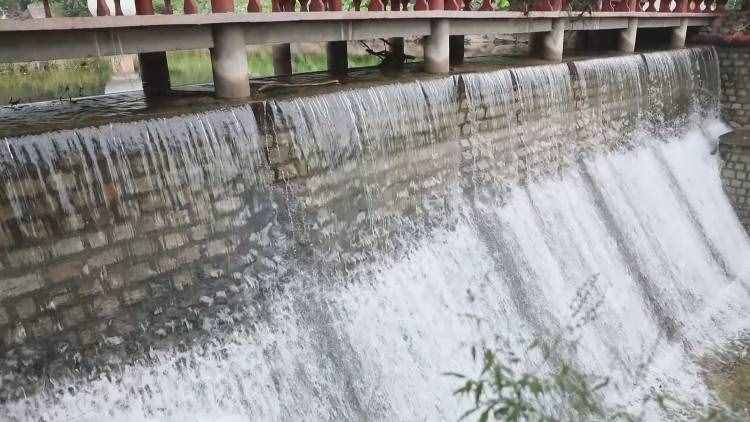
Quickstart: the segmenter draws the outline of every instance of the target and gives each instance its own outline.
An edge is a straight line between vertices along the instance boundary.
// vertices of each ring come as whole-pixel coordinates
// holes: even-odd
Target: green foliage
[[[107,59],[82,59],[80,60],[61,60],[55,61],[0,65],[0,105],[4,105],[11,97],[17,99],[21,98],[25,102],[46,99],[56,99],[62,97],[75,97],[98,94],[102,92],[111,75],[111,65]]]
[[[574,364],[574,356],[578,356],[578,341],[580,329],[595,320],[604,296],[597,287],[597,276],[593,276],[579,288],[570,306],[571,324],[562,330],[563,335],[539,335],[531,339],[518,339],[513,341],[494,333],[490,341],[482,337],[470,347],[471,358],[479,370],[475,376],[453,372],[443,374],[458,380],[454,395],[467,399],[471,405],[460,418],[486,422],[491,420],[512,422],[521,421],[539,422],[576,421],[639,421],[654,413],[667,416],[671,419],[725,422],[746,420],[747,413],[739,414],[719,403],[708,406],[684,403],[665,393],[653,390],[643,394],[637,402],[620,403],[616,400],[621,397],[638,397],[637,391],[622,391],[623,387],[611,384],[609,376],[583,370]],[[654,356],[650,356],[636,368],[635,379],[643,378]],[[750,381],[750,357],[746,368],[735,371],[737,379]],[[479,328],[483,326],[492,331],[480,317],[467,315]],[[734,388],[733,393],[745,395],[750,388],[743,389]],[[476,297],[469,291],[470,300]]]
[[[473,406],[462,415],[461,420],[476,414],[478,421],[485,422],[491,419],[503,421],[529,421],[588,420],[618,419],[631,420],[630,416],[626,411],[609,409],[604,404],[598,392],[609,384],[608,378],[583,373],[565,361],[556,365],[547,373],[532,373],[520,371],[514,368],[519,361],[518,357],[510,356],[507,360],[502,358],[502,354],[488,348],[480,349],[482,369],[477,377],[471,378],[462,374],[452,373],[446,374],[462,380],[463,384],[455,391],[455,395],[464,395],[471,398]],[[547,359],[552,359],[542,342],[533,341],[525,351],[531,354],[540,350]],[[477,350],[473,346],[472,357],[476,360]]]

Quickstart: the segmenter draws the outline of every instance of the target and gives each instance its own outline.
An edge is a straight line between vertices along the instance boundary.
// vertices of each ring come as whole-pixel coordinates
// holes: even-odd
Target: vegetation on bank
[[[575,421],[631,421],[652,420],[656,414],[671,420],[734,422],[750,420],[750,337],[729,343],[699,359],[698,363],[704,370],[704,380],[712,392],[709,404],[685,403],[667,390],[648,388],[639,389],[637,383],[631,386],[614,385],[610,377],[577,365],[578,341],[583,328],[596,320],[602,301],[589,293],[598,280],[595,275],[579,289],[571,306],[571,323],[562,329],[561,334],[539,334],[529,341],[494,332],[486,321],[473,315],[466,316],[476,324],[478,332],[492,335],[480,335],[478,341],[470,346],[471,357],[478,370],[475,374],[449,372],[444,374],[456,380],[455,395],[469,403],[460,420],[491,421],[538,421],[542,422]],[[655,357],[652,353],[634,367],[629,375],[634,380],[644,379]]]

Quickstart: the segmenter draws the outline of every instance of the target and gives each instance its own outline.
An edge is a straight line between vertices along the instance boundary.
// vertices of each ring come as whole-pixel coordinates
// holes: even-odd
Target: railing
[[[595,0],[583,7],[573,7],[568,0],[536,0],[531,4],[524,3],[523,11],[562,11],[569,10],[575,12],[648,12],[671,13],[715,13],[724,11],[728,0],[650,0]],[[271,12],[311,12],[342,11],[342,0],[272,0]],[[414,0],[411,10],[416,11],[433,10],[498,11],[492,4],[492,0],[484,0],[479,8],[473,10],[471,0],[463,0],[463,6],[456,0]],[[389,0],[369,0],[366,11],[409,11],[410,0],[391,0],[389,9]],[[211,0],[212,13],[233,13],[235,9],[234,0]],[[154,15],[155,11],[152,0],[135,0],[136,15]],[[111,16],[112,14],[105,0],[97,0],[96,16]],[[198,8],[194,0],[184,0],[183,14],[189,15],[198,13]],[[263,13],[260,0],[248,0],[246,9],[248,13]],[[114,0],[115,16],[123,16],[121,0]],[[49,0],[43,0],[46,18],[52,17]],[[164,14],[171,15],[173,11],[170,0],[165,0]],[[362,0],[353,0],[352,5],[354,11],[362,11]]]

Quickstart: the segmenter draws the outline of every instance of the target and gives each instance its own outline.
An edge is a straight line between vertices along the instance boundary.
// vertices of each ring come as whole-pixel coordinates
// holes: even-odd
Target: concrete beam
[[[563,19],[568,29],[626,29],[631,12],[596,13],[575,19],[556,18],[567,14],[556,12],[532,12],[529,18],[518,12],[442,11],[437,10],[414,12],[371,12],[363,13],[341,12],[301,13],[279,12],[275,13],[187,15],[129,16],[86,18],[54,18],[23,21],[13,20],[0,20],[0,62],[12,62],[102,56],[151,52],[213,48],[213,41],[210,23],[236,23],[242,26],[247,44],[272,44],[302,42],[353,41],[364,39],[400,37],[422,37],[430,34],[430,16],[436,16],[450,20],[450,35],[481,34],[513,34],[551,32],[553,22]],[[639,13],[638,28],[663,28],[680,27],[686,20],[688,26],[709,26],[715,18],[710,14],[689,14]]]
[[[246,45],[242,27],[236,24],[223,24],[213,27],[214,47],[211,51],[215,92],[217,97],[235,99],[250,97],[250,92]]]
[[[448,20],[444,19],[435,19],[430,22],[431,32],[429,36],[425,37],[424,42],[424,51],[425,69],[426,73],[441,74],[450,72],[449,51],[449,46],[450,24]]]
[[[548,32],[533,34],[530,41],[530,51],[531,55],[547,60],[561,63],[563,54],[564,34],[564,30],[567,24],[566,19],[561,19],[553,21],[551,30]]]
[[[516,19],[486,19],[482,20],[474,19],[459,19],[451,19],[450,26],[451,35],[472,35],[495,34],[517,34],[524,33],[545,32],[551,29],[553,19],[534,18]]]
[[[619,31],[617,36],[618,44],[618,51],[626,53],[633,53],[635,50],[638,26],[638,18],[630,18],[628,23],[628,27]]]
[[[428,21],[439,18],[482,21],[493,20],[526,20],[567,18],[571,17],[568,11],[552,12],[541,12],[533,11],[529,13],[506,11],[496,11],[490,12],[476,11],[427,10],[429,11],[403,11],[396,13],[389,11],[360,13],[347,11],[314,13],[300,12],[250,13],[245,14],[223,13],[180,15],[124,16],[56,18],[29,20],[0,20],[0,32],[30,32],[43,31],[108,29],[129,28],[147,28],[185,26],[208,26],[223,23],[240,23],[249,24],[290,22],[295,23],[308,22],[333,22],[374,21],[384,20],[395,21],[421,20]],[[664,13],[654,12],[592,12],[575,19],[578,21],[620,19],[638,16],[643,22],[660,22],[667,18]],[[689,18],[693,20],[710,22],[721,14],[718,13],[669,13],[670,18]]]
[[[586,31],[609,30],[628,28],[628,22],[630,18],[624,17],[619,17],[617,18],[588,18],[584,19],[576,18],[567,21],[565,30]]]
[[[670,48],[684,48],[686,40],[687,35],[688,19],[682,19],[680,26],[673,29],[671,33]]]
[[[276,76],[290,76],[293,72],[291,50],[290,43],[276,44],[272,48],[272,55],[274,74]]]

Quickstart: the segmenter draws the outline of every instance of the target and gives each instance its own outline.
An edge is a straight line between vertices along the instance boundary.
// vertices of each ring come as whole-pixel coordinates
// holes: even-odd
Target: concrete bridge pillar
[[[214,45],[211,54],[215,92],[216,96],[220,98],[236,99],[248,97],[250,93],[246,46],[243,27],[239,25],[224,24],[213,26],[212,31]]]
[[[404,39],[401,37],[393,37],[388,39],[388,44],[389,44],[388,48],[391,54],[395,57],[403,57],[405,52],[404,47]],[[392,0],[392,3],[398,3],[398,0]]]
[[[138,54],[141,79],[144,93],[146,97],[150,97],[166,95],[170,92],[171,88],[166,52],[150,52]],[[154,10],[152,0],[135,0],[135,10],[137,15],[154,15]]]
[[[561,62],[563,54],[564,34],[566,23],[566,19],[554,19],[551,30],[552,31],[532,34],[530,41],[530,51],[531,55],[546,60],[557,62]]]
[[[680,26],[672,29],[670,44],[670,48],[684,48],[687,35],[688,19],[683,17],[680,22]]]
[[[166,54],[165,52],[151,52],[147,53],[142,53],[138,54],[140,73],[144,94],[148,97],[162,96],[169,94],[171,87],[170,79]]]
[[[328,71],[333,74],[341,74],[346,72],[348,68],[348,58],[347,41],[332,41],[327,43],[326,47],[327,53],[327,63]]]
[[[449,44],[450,24],[447,19],[433,19],[430,23],[431,29],[430,35],[426,37],[423,44],[425,67],[425,72],[436,74],[447,73],[450,71],[449,52]]]
[[[292,61],[290,44],[285,43],[272,46],[274,76],[288,76],[292,74]]]
[[[633,53],[635,49],[637,34],[638,22],[638,18],[630,18],[628,21],[628,28],[618,31],[618,50],[625,53]]]
[[[464,59],[465,35],[451,35],[449,39],[450,59],[450,65],[458,65],[464,63]]]

